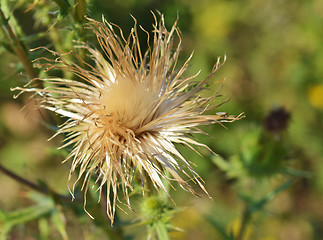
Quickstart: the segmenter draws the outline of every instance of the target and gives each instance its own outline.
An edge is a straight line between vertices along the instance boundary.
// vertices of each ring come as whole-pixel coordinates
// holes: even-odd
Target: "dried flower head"
[[[142,55],[137,34],[136,21],[129,36],[125,39],[120,29],[103,19],[102,23],[88,18],[88,27],[95,33],[103,53],[85,44],[78,46],[90,52],[90,57],[95,63],[95,67],[84,61],[73,51],[66,54],[52,53],[58,57],[54,60],[45,59],[49,68],[60,68],[71,72],[85,81],[79,81],[54,77],[43,79],[35,79],[43,82],[46,88],[32,87],[32,83],[23,88],[14,88],[23,92],[33,92],[41,98],[40,106],[68,118],[66,122],[61,126],[57,133],[67,135],[63,147],[71,146],[72,150],[66,160],[72,160],[70,175],[78,168],[78,181],[84,176],[83,188],[86,193],[92,174],[96,179],[96,185],[100,193],[106,185],[107,199],[107,214],[113,223],[117,199],[117,191],[122,189],[129,207],[129,191],[133,190],[133,179],[141,179],[144,190],[145,181],[150,181],[157,190],[161,189],[166,192],[165,182],[175,181],[184,189],[195,194],[187,181],[192,181],[196,183],[206,192],[200,177],[176,148],[174,143],[184,144],[191,148],[195,145],[208,147],[190,138],[192,133],[203,133],[198,126],[228,121],[233,121],[240,118],[222,113],[211,115],[202,115],[207,110],[211,108],[207,105],[212,99],[218,96],[218,92],[208,98],[197,95],[211,79],[216,71],[222,64],[219,59],[211,73],[205,80],[198,82],[191,81],[198,75],[186,78],[182,76],[191,57],[177,71],[175,68],[180,50],[181,42],[180,34],[175,22],[170,31],[166,29],[162,15],[160,21],[155,20],[153,35],[153,46]],[[174,35],[179,38],[178,44],[174,49],[173,42]],[[83,68],[72,61],[72,57],[82,62]]]

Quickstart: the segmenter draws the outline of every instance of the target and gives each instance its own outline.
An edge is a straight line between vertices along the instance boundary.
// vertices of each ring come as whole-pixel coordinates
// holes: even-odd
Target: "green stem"
[[[14,32],[14,31],[11,27],[1,8],[0,9],[1,28],[4,34],[8,40],[12,48],[23,65],[26,72],[28,76],[32,79],[37,78],[38,75],[28,57],[28,55],[19,39]]]
[[[84,27],[85,19],[86,21],[85,17],[87,13],[87,9],[86,2],[85,0],[75,0],[75,4],[73,16],[75,23],[76,32],[77,36],[77,40],[81,42],[86,42],[86,31]],[[78,62],[79,66],[83,68],[87,68],[86,61],[87,63],[87,57],[85,48],[79,48],[78,51],[79,58],[83,60]],[[78,79],[82,81],[84,80]]]
[[[75,8],[74,17],[76,21],[76,22],[81,23],[83,23],[85,20],[85,16],[87,11],[86,7],[86,3],[85,0],[75,0]]]
[[[250,218],[250,212],[248,206],[245,206],[245,207],[243,211],[242,217],[241,226],[238,233],[237,238],[237,240],[243,240],[246,228]]]

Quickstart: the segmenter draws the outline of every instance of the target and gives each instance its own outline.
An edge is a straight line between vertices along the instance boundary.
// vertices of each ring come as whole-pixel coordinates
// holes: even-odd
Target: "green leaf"
[[[154,224],[155,231],[156,229],[157,235],[159,240],[169,240],[168,232],[167,227],[164,222],[159,221]]]
[[[5,220],[6,219],[6,215],[5,212],[0,209],[0,225],[1,223],[1,222]]]
[[[213,163],[219,168],[223,171],[226,172],[230,169],[230,162],[227,161],[220,156],[214,156],[212,159]]]
[[[20,224],[24,224],[26,222],[33,220],[38,219],[50,214],[50,213],[55,207],[54,203],[51,198],[46,197],[41,194],[33,192],[30,192],[28,196],[29,196],[29,198],[37,202],[37,204],[32,206],[7,213],[3,212],[0,213],[0,217],[4,220],[0,222],[1,224],[1,233],[0,237],[4,238],[7,233],[9,233],[12,228]]]
[[[46,240],[48,239],[50,234],[50,230],[47,219],[43,218],[41,218],[40,220],[39,218],[38,224],[40,235],[40,239],[42,240]]]
[[[61,235],[63,240],[67,240],[68,239],[68,235],[67,235],[65,223],[63,213],[57,209],[56,212],[55,210],[51,216],[51,218],[52,222],[58,231]]]
[[[230,157],[229,160],[226,160],[220,156],[214,156],[212,159],[213,163],[221,170],[226,173],[227,177],[230,178],[242,178],[245,174],[245,173],[242,166],[240,158],[239,159],[238,155],[234,155]]]
[[[11,229],[17,225],[22,224],[26,222],[40,218],[48,214],[52,211],[53,206],[51,205],[43,205],[45,204],[40,205],[38,204],[33,206],[22,209],[9,213],[6,214],[6,218],[1,227],[2,233],[3,234],[7,234]]]

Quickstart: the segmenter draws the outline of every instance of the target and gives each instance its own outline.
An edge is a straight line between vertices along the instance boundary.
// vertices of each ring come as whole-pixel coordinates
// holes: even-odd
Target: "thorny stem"
[[[237,236],[237,240],[243,240],[244,234],[248,223],[250,218],[250,212],[248,206],[245,206],[244,210],[243,211],[242,219],[240,228]]]
[[[37,77],[37,73],[33,67],[33,66],[28,57],[28,55],[25,50],[22,44],[7,21],[7,19],[4,14],[1,8],[0,9],[1,28],[5,36],[6,36],[14,51],[20,60],[24,67],[26,72],[30,79],[33,79]]]
[[[42,187],[20,176],[14,173],[10,170],[9,170],[0,164],[0,171],[6,175],[14,180],[27,186],[36,191],[46,195],[50,195],[57,199],[63,200],[66,201],[70,201],[72,200],[71,196],[67,196],[59,194],[55,192],[46,187]]]

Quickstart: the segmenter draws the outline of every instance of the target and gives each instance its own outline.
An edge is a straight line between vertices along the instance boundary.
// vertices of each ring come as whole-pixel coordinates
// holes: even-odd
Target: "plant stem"
[[[76,30],[78,41],[82,42],[86,42],[86,31],[84,27],[84,24],[86,19],[85,17],[87,13],[87,9],[86,2],[85,0],[75,0],[75,4],[74,15],[73,15],[75,23]],[[78,51],[78,53],[80,57],[83,61],[79,61],[79,65],[83,68],[87,68],[87,65],[85,64],[87,61],[87,57],[85,48],[79,48]]]
[[[38,75],[28,57],[28,55],[19,39],[18,38],[9,24],[1,8],[0,9],[1,28],[4,34],[7,38],[12,48],[23,65],[26,72],[28,76],[32,79],[37,78]]]
[[[72,200],[71,196],[67,196],[59,194],[53,191],[46,187],[42,187],[20,176],[14,173],[10,170],[9,170],[0,164],[0,171],[2,172],[9,177],[18,182],[29,187],[34,190],[38,192],[42,193],[46,195],[51,195],[55,198],[60,199],[66,201],[70,201]]]
[[[86,7],[86,3],[85,0],[75,0],[75,10],[74,17],[77,23],[78,22],[82,24],[85,20],[85,16],[87,11]]]
[[[250,218],[250,212],[248,206],[245,206],[245,207],[243,211],[241,225],[240,229],[237,236],[237,240],[243,240],[244,234],[248,223]]]

